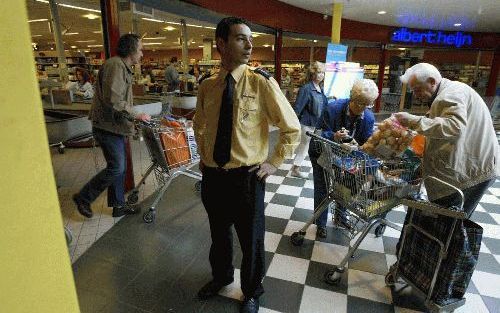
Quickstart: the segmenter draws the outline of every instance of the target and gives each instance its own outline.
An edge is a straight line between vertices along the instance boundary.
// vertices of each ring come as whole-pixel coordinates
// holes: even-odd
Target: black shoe
[[[86,216],[84,217],[91,218],[93,215],[93,213],[91,209],[89,204],[84,202],[79,196],[78,194],[74,194],[72,197],[73,200],[76,205],[77,209],[81,215]]]
[[[199,290],[198,294],[198,298],[202,300],[205,300],[210,298],[218,294],[218,293],[223,287],[228,285],[232,283],[232,281],[225,283],[220,283],[212,280],[206,284]]]
[[[142,209],[138,206],[135,206],[127,204],[125,206],[121,207],[113,207],[113,211],[112,216],[115,217],[119,217],[125,215],[129,215],[138,214],[141,210]]]
[[[257,313],[259,309],[259,300],[256,298],[245,298],[241,306],[240,313]]]
[[[320,238],[326,238],[327,236],[327,232],[326,227],[324,227],[318,226],[317,229],[317,236]]]

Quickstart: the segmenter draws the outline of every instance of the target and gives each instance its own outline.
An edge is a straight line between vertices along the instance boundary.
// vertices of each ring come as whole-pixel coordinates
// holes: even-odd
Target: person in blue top
[[[296,153],[291,170],[290,174],[295,177],[302,178],[308,178],[305,173],[300,172],[300,167],[305,157],[309,147],[310,137],[306,135],[306,131],[313,131],[319,120],[322,113],[328,102],[327,98],[324,93],[321,84],[325,75],[325,64],[320,62],[315,62],[310,65],[307,77],[308,82],[301,87],[296,98],[294,109],[299,119],[301,126],[301,141],[295,152]]]
[[[325,108],[317,125],[322,131],[321,135],[326,138],[338,142],[342,142],[348,140],[353,144],[363,145],[372,134],[375,120],[374,115],[371,109],[379,94],[376,84],[371,79],[364,79],[355,81],[350,93],[350,99],[340,99]],[[318,148],[313,142],[309,148],[309,155],[313,168],[314,190],[314,205],[316,209],[321,202],[327,195],[327,189],[323,168],[316,162],[320,154]],[[316,221],[317,229],[317,236],[324,239],[327,235],[326,224],[329,210],[325,210]],[[337,223],[346,225],[346,218],[342,213],[335,217]]]

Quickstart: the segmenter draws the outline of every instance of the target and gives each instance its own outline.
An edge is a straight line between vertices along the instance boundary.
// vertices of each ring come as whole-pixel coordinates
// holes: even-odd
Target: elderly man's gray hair
[[[438,69],[434,66],[430,64],[426,63],[419,63],[407,69],[405,73],[399,79],[404,83],[408,83],[412,77],[415,77],[416,81],[421,83],[426,82],[428,78],[433,78],[437,83],[441,83],[442,77]]]

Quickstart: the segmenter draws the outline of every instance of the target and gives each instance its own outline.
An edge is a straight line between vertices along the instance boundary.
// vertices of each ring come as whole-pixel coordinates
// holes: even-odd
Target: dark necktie
[[[233,101],[234,81],[231,74],[227,74],[225,80],[226,82],[226,86],[223,92],[222,101],[219,116],[218,126],[216,140],[215,142],[213,158],[219,167],[223,167],[230,160],[231,146],[232,131],[233,109]]]

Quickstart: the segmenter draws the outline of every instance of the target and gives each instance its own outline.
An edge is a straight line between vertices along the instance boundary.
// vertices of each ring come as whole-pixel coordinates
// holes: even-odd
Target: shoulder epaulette
[[[261,68],[255,68],[253,71],[258,74],[262,75],[263,76],[267,79],[269,79],[271,76],[271,74],[270,74],[266,71]]]

